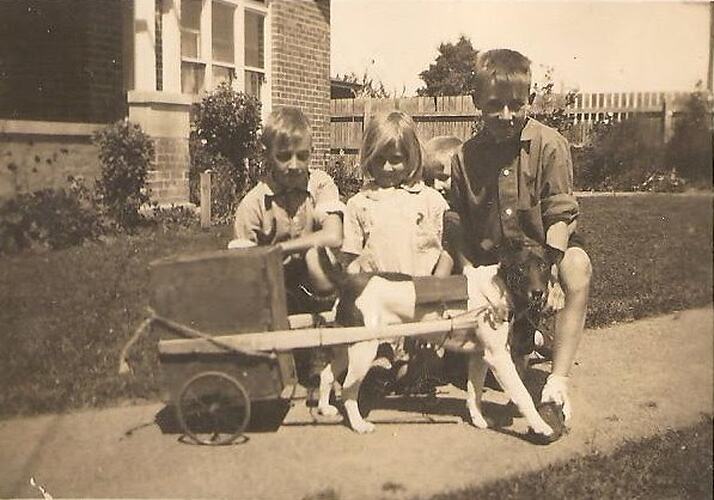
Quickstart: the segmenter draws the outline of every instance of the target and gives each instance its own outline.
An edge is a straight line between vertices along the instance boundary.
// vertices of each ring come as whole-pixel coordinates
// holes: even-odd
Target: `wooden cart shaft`
[[[159,342],[160,354],[220,353],[232,348],[253,351],[286,352],[294,349],[349,344],[362,341],[434,334],[446,334],[473,329],[474,323],[474,312],[450,319],[446,319],[389,325],[377,328],[361,327],[303,327],[315,324],[309,315],[290,316],[290,322],[296,329],[214,336],[212,341],[204,339],[181,339],[163,340]]]

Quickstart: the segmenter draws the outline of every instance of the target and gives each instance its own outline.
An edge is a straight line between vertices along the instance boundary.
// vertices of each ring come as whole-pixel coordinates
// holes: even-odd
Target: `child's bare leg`
[[[555,328],[553,352],[553,367],[551,376],[558,377],[567,377],[573,364],[578,347],[583,334],[588,302],[592,268],[589,257],[583,249],[576,247],[568,248],[558,268],[558,273],[565,295],[565,306],[557,313]],[[563,409],[566,420],[570,419],[571,411],[567,395],[558,395],[551,395],[544,392],[543,400],[553,400],[564,405]]]

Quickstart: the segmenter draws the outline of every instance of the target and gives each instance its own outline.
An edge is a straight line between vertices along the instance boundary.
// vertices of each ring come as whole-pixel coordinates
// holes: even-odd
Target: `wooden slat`
[[[201,353],[223,353],[227,350],[219,344],[254,351],[271,351],[284,352],[300,348],[340,345],[369,340],[436,334],[447,334],[451,332],[467,330],[474,327],[473,316],[467,315],[449,319],[390,325],[378,328],[358,327],[326,328],[313,328],[232,335],[223,335],[219,337],[213,337],[218,343],[200,339],[159,340],[159,354],[166,355]]]

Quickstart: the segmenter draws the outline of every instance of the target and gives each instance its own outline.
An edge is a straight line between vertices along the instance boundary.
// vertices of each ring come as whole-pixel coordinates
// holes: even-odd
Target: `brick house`
[[[20,192],[63,185],[68,174],[94,178],[99,170],[96,148],[90,143],[91,132],[123,117],[137,123],[155,140],[156,155],[150,181],[154,199],[164,203],[188,201],[188,148],[190,106],[199,101],[202,93],[227,80],[237,89],[260,97],[265,117],[275,106],[290,105],[300,106],[310,118],[314,131],[315,166],[325,166],[329,152],[330,76],[330,0],[3,0],[0,4],[0,198],[8,198]]]

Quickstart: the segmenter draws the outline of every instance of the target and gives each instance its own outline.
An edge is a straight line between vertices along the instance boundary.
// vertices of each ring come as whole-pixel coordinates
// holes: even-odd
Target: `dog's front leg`
[[[488,366],[484,359],[484,352],[477,352],[470,355],[468,365],[467,394],[466,404],[471,420],[472,425],[478,428],[484,429],[489,427],[487,420],[484,417],[482,411],[482,397],[485,378]]]
[[[374,431],[374,424],[363,419],[360,413],[358,405],[358,397],[361,384],[376,356],[379,343],[377,340],[370,340],[352,345],[348,347],[348,369],[343,386],[342,394],[346,413],[351,427],[354,431],[361,434]]]
[[[339,413],[337,408],[329,403],[329,398],[335,381],[339,375],[343,373],[347,366],[347,349],[343,347],[333,348],[333,354],[331,362],[324,368],[320,374],[319,400],[317,410],[319,415],[328,416],[335,416]]]
[[[553,429],[544,421],[538,412],[531,397],[519,376],[507,346],[510,323],[504,322],[491,323],[486,319],[482,318],[477,321],[476,332],[479,339],[484,347],[484,358],[499,384],[517,407],[519,411],[526,419],[529,425],[536,433],[549,436],[553,433]]]

